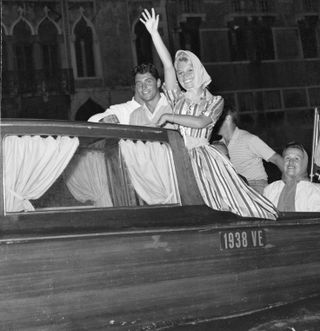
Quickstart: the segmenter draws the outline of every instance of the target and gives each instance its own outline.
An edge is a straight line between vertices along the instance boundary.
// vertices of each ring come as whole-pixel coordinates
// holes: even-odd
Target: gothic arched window
[[[305,17],[302,21],[301,19],[298,23],[302,45],[303,53],[304,58],[314,58],[318,57],[319,53],[319,51],[317,45],[317,27],[319,23],[318,19],[319,18],[315,16],[311,16],[309,17]]]
[[[3,27],[1,27],[1,36],[2,34],[1,43],[1,51],[0,49],[2,62],[2,67],[4,70],[8,70],[8,63],[7,58],[8,60],[7,47],[7,37]]]
[[[199,17],[188,17],[186,21],[187,22],[181,22],[180,25],[181,29],[180,36],[180,45],[182,49],[184,49],[189,50],[193,52],[198,56],[200,56],[200,46],[199,29],[201,22],[201,18]]]
[[[260,60],[267,60],[274,59],[274,49],[273,40],[272,27],[274,24],[274,17],[263,17],[261,18],[254,18],[250,24],[252,33],[253,35],[254,59],[259,61]]]
[[[58,58],[59,60],[58,43],[58,36],[57,29],[53,23],[47,18],[41,22],[38,30],[40,46],[41,46],[42,66],[47,76],[51,76],[55,75],[57,70],[59,67],[59,63]]]
[[[91,27],[87,23],[83,17],[82,17],[74,28],[75,42],[76,63],[77,69],[77,77],[94,77],[95,75],[94,55],[93,48],[93,33]]]
[[[275,19],[272,17],[259,18],[255,17],[249,19],[248,17],[238,17],[228,23],[229,27],[229,36],[231,55],[232,61],[257,61],[274,59],[274,50],[272,28]]]
[[[233,21],[229,23],[229,35],[230,47],[231,57],[232,61],[240,61],[247,60],[248,58],[248,42],[247,38],[248,34],[247,23],[245,18],[240,18],[237,20]]]
[[[15,67],[17,71],[18,77],[19,87],[25,91],[32,89],[32,83],[34,79],[34,72],[33,49],[33,40],[30,27],[28,25],[24,20],[20,20],[15,26],[13,30],[14,49],[15,61]]]
[[[2,60],[2,91],[6,93],[9,85],[8,80],[7,71],[9,70],[8,67],[8,56],[7,41],[7,37],[3,27],[1,27],[1,34],[2,36],[1,41],[1,45],[0,56]]]
[[[15,42],[15,62],[17,70],[22,71],[31,71],[34,65],[33,60],[33,43],[32,38],[31,31],[29,27],[25,21],[21,20],[15,25],[13,32],[13,38]]]
[[[142,22],[139,21],[135,26],[134,33],[135,31],[136,39],[136,46],[137,60],[137,64],[146,63],[153,63],[152,42],[150,35],[145,27]]]
[[[95,114],[104,112],[105,109],[98,104],[93,100],[90,97],[79,109],[76,115],[75,120],[80,121],[87,121],[91,116]]]

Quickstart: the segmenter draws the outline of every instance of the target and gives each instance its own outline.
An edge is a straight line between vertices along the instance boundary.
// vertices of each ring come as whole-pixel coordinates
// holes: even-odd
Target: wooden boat
[[[205,205],[198,190],[182,139],[176,131],[164,129],[88,123],[9,120],[1,120],[1,179],[0,221],[1,227],[0,254],[0,330],[155,330],[187,323],[246,314],[320,294],[320,213],[298,213],[284,214],[276,221],[238,217],[230,213],[212,210]],[[16,173],[16,188],[21,174],[35,175],[40,180],[42,174],[37,167],[45,157],[36,158],[39,153],[45,153],[47,148],[36,149],[36,140],[55,140],[63,135],[79,141],[70,165],[76,154],[87,157],[90,147],[93,154],[102,152],[106,161],[112,206],[98,205],[89,200],[80,202],[65,188],[65,169],[40,198],[22,197],[24,209],[9,206],[8,200],[16,200],[18,206],[23,193],[8,191],[8,174]],[[178,194],[176,199],[168,203],[147,204],[129,187],[125,177],[125,166],[119,155],[119,140],[143,144],[147,141],[166,147]],[[127,201],[121,203],[122,192],[115,192],[120,182],[122,191],[127,190]],[[86,168],[95,175],[95,169],[90,161]],[[25,156],[17,168],[17,154]],[[113,183],[110,174],[119,178]],[[24,143],[34,137],[33,143]],[[107,159],[111,155],[114,161]]]

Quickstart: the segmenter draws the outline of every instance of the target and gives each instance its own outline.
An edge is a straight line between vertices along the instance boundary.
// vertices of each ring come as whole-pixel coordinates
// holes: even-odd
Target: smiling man
[[[142,106],[132,112],[130,116],[129,124],[133,125],[150,126],[155,126],[162,114],[167,113],[172,113],[172,110],[164,94],[160,92],[161,82],[159,74],[157,68],[152,64],[142,64],[134,68],[135,90],[136,92],[144,103]],[[167,123],[166,128],[174,128],[174,125]]]
[[[287,145],[283,150],[284,168],[282,175],[282,179],[269,184],[264,190],[264,194],[269,200],[275,204],[280,211],[309,211],[311,212],[320,211],[320,184],[312,183],[308,180],[307,172],[308,160],[308,156],[304,148],[301,144],[294,142]]]
[[[133,68],[132,73],[135,94],[132,100],[125,103],[113,105],[104,112],[93,115],[88,121],[90,122],[111,123],[136,125],[145,126],[155,126],[160,116],[165,112],[172,112],[171,108],[164,94],[160,92],[161,82],[157,68],[152,64],[141,64]],[[173,124],[168,124],[165,128],[174,128]]]

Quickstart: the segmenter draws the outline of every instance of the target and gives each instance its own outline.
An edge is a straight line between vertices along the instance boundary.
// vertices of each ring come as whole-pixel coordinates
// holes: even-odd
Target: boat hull
[[[294,301],[320,293],[319,275],[320,271],[320,224],[313,222],[286,222],[274,224],[250,224],[218,226],[196,226],[114,232],[100,232],[74,235],[42,236],[19,239],[2,240],[0,245],[1,257],[1,272],[0,321],[1,329],[48,330],[89,330],[96,329],[129,330],[152,329],[215,318],[220,318],[247,313]],[[223,233],[263,231],[263,246],[256,247],[224,248],[223,243]]]

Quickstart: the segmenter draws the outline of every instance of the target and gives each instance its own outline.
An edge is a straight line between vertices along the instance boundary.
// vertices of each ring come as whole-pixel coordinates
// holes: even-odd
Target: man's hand
[[[277,166],[282,173],[284,170],[284,161],[282,156],[277,153],[274,153],[268,160],[268,162],[271,162]]]
[[[109,115],[103,118],[98,122],[100,123],[107,123],[120,124],[120,123],[116,115],[112,114],[110,115]]]

